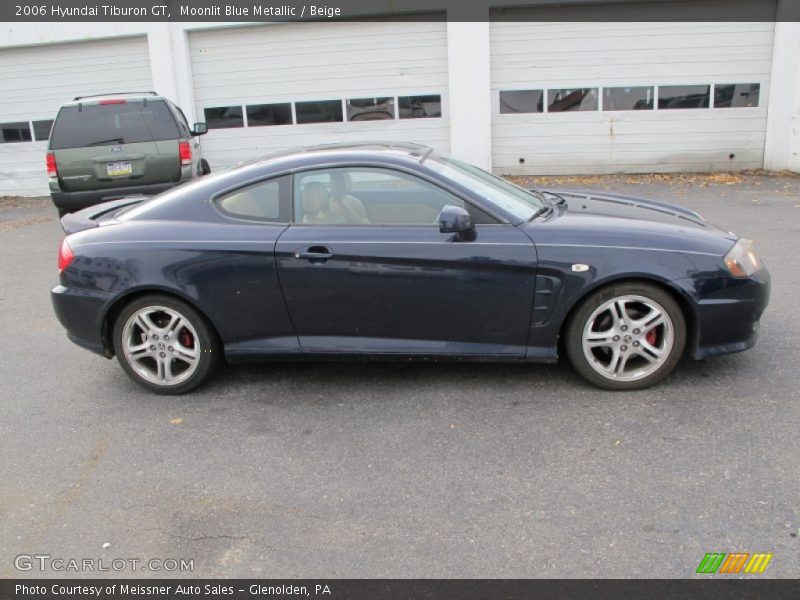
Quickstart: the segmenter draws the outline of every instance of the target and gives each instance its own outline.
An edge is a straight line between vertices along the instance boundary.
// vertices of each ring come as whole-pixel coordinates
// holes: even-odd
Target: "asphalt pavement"
[[[762,321],[761,338],[754,350],[707,362],[686,364],[654,389],[628,393],[604,392],[588,386],[566,365],[362,363],[283,363],[223,367],[206,387],[184,397],[156,397],[130,382],[117,363],[86,352],[67,340],[50,307],[49,290],[56,280],[56,252],[61,233],[53,209],[43,200],[0,202],[0,577],[62,576],[182,577],[692,577],[705,552],[770,552],[775,555],[762,577],[800,577],[800,251],[800,177],[751,175],[740,179],[655,178],[642,184],[623,177],[592,179],[590,186],[685,204],[709,219],[756,241],[773,277],[772,300]],[[193,572],[149,571],[130,567],[114,572],[19,571],[14,565],[16,556],[37,554],[66,559],[192,559]]]

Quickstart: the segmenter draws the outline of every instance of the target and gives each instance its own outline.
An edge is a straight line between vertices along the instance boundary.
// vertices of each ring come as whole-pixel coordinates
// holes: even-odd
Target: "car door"
[[[355,166],[304,171],[294,175],[293,223],[279,238],[275,250],[281,287],[303,351],[313,352],[523,356],[527,343],[533,300],[537,253],[529,238],[511,224],[500,224],[459,197],[419,176],[395,169]],[[468,208],[477,227],[474,241],[462,241],[456,235],[439,233],[437,215],[447,204]]]

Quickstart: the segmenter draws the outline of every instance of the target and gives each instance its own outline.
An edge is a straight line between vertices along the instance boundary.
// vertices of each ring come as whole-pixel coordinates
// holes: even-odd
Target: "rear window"
[[[50,147],[54,150],[111,144],[125,144],[176,139],[180,137],[177,125],[164,100],[147,100],[104,105],[94,104],[63,107],[59,112],[52,130]]]

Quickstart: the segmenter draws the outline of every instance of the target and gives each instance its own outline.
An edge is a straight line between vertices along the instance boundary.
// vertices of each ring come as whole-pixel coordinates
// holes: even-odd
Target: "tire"
[[[118,361],[129,377],[149,390],[159,394],[172,395],[185,393],[199,386],[211,376],[219,360],[221,346],[214,331],[203,316],[187,303],[169,296],[153,294],[135,299],[123,308],[115,321],[113,331],[113,344]]]
[[[211,169],[209,164],[206,159],[200,159],[199,163],[199,167],[200,175],[203,176],[207,175],[211,173]]]
[[[67,210],[62,208],[57,208],[59,219],[70,213],[71,212]]]
[[[598,387],[609,390],[635,390],[650,387],[668,375],[680,361],[686,344],[686,321],[680,307],[670,294],[656,285],[637,282],[611,284],[595,292],[582,301],[568,323],[566,330],[566,352],[575,370],[587,381]]]

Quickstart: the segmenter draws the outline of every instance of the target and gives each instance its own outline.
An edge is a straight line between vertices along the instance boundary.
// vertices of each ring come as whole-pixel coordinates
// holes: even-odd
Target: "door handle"
[[[334,256],[330,249],[322,245],[313,245],[295,252],[295,257],[299,259],[306,259],[312,261],[326,261]]]

